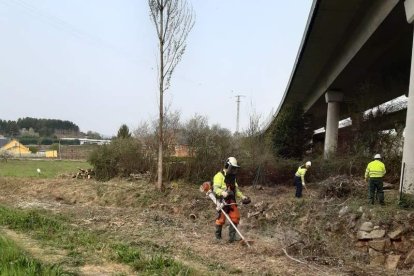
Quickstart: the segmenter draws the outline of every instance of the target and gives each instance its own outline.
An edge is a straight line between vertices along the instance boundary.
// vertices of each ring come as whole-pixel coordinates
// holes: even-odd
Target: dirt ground
[[[83,228],[107,233],[119,240],[136,243],[143,246],[157,245],[161,248],[167,248],[174,258],[204,274],[223,275],[230,273],[246,275],[369,275],[356,273],[345,267],[324,265],[287,257],[283,250],[286,246],[286,231],[274,224],[269,224],[265,221],[257,220],[253,211],[261,204],[269,206],[276,212],[284,210],[283,206],[295,200],[293,187],[266,188],[246,187],[242,188],[243,192],[252,198],[252,204],[240,207],[242,219],[239,228],[248,240],[254,241],[251,249],[241,243],[229,244],[224,241],[218,244],[214,242],[214,219],[216,215],[213,204],[205,195],[198,190],[199,185],[176,183],[167,185],[167,192],[163,194],[158,193],[151,184],[118,180],[102,183],[90,180],[56,179],[31,179],[1,178],[0,183],[0,204],[23,209],[45,209],[57,214],[61,214],[71,217],[74,224]],[[118,269],[111,271],[100,270],[99,275],[110,275]],[[84,271],[84,275],[93,275],[94,268]],[[223,231],[224,240],[227,239],[228,231],[226,227]],[[125,269],[124,273],[131,274]]]

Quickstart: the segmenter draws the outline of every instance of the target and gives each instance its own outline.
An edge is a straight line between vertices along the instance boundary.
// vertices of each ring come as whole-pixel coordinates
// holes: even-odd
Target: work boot
[[[236,242],[234,241],[239,241],[241,240],[237,235],[236,229],[231,225],[229,225],[229,243]]]
[[[380,193],[378,193],[378,198],[379,202],[381,205],[385,205],[384,202],[384,193],[382,192]]]
[[[222,225],[216,225],[215,230],[215,236],[216,240],[221,240],[222,238]]]

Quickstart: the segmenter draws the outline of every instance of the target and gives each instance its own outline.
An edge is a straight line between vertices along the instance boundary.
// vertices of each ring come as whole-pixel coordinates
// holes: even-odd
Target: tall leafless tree
[[[158,41],[159,53],[158,75],[159,81],[159,125],[158,148],[158,152],[157,189],[163,190],[163,127],[164,113],[163,100],[164,92],[169,88],[171,77],[175,68],[181,59],[186,49],[186,40],[191,30],[194,25],[195,19],[194,13],[185,0],[148,0],[150,11],[150,15],[156,29]]]

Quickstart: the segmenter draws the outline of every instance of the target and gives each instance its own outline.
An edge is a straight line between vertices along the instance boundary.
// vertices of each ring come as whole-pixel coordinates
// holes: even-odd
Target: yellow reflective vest
[[[304,178],[307,171],[307,170],[306,166],[300,166],[295,174],[295,176],[300,177],[301,177],[301,180],[302,184],[305,184],[305,178]]]
[[[224,181],[225,177],[225,173],[224,171],[220,171],[214,176],[213,181],[213,189],[214,193],[218,196],[221,196],[223,191],[224,191],[228,188],[227,187]],[[243,195],[241,191],[239,190],[237,182],[236,181],[235,187],[236,185],[236,196],[239,198],[243,198]]]
[[[367,179],[367,177],[372,177],[377,178],[382,177],[385,175],[386,171],[384,163],[378,160],[373,160],[375,161],[370,162],[367,167],[365,173],[365,179]]]

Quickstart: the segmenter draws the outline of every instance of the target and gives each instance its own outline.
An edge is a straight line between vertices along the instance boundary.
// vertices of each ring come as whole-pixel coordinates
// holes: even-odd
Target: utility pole
[[[240,107],[240,98],[242,97],[246,97],[243,95],[237,95],[235,96],[237,100],[236,99],[237,107],[237,112],[236,127],[236,133],[239,133],[239,123]]]

